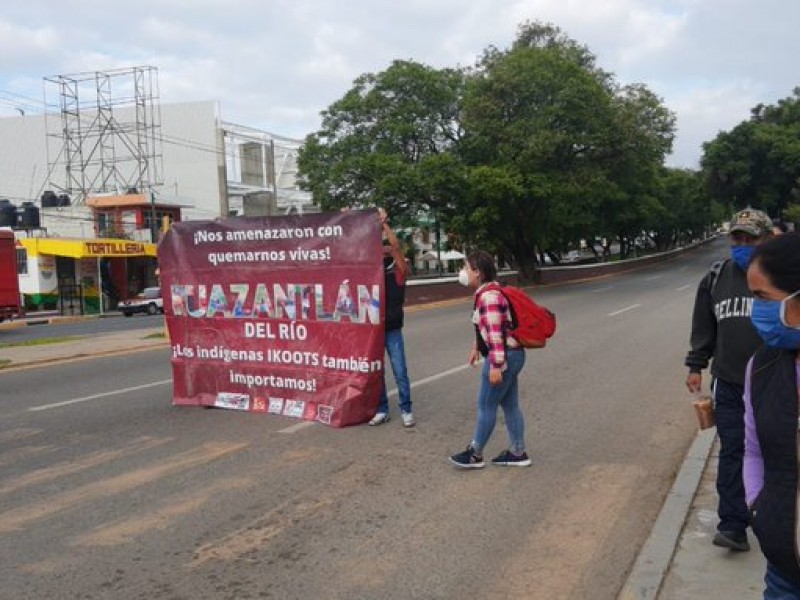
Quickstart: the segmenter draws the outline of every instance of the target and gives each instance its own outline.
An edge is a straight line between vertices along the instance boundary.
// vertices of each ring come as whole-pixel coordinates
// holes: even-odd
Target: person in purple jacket
[[[765,343],[753,356],[746,369],[744,397],[745,411],[745,452],[743,470],[746,502],[751,511],[753,531],[767,560],[764,600],[800,600],[800,519],[798,515],[800,488],[798,449],[800,445],[799,395],[800,379],[800,235],[792,233],[779,236],[760,245],[754,253],[747,275],[748,285],[754,296],[751,317],[753,324]]]

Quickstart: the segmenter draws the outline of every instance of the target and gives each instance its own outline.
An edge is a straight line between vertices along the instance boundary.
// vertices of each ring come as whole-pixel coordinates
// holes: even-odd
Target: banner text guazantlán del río
[[[158,255],[164,305],[172,352],[174,404],[212,406],[276,414],[318,421],[338,427],[366,422],[375,412],[382,384],[384,345],[381,234],[376,210],[260,218],[176,222],[159,246]]]

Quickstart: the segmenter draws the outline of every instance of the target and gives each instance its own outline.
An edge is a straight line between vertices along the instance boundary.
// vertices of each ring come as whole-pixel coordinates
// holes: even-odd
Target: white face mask
[[[469,276],[466,270],[467,269],[461,269],[458,274],[458,282],[462,285],[466,287],[469,286]]]

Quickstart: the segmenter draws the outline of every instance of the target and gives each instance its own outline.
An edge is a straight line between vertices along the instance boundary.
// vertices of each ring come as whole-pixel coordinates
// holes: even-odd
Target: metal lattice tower
[[[60,120],[51,112],[46,117],[47,148],[50,186],[71,196],[74,203],[82,203],[88,195],[99,193],[123,193],[133,187],[142,192],[163,184],[163,157],[157,67],[142,66],[121,69],[44,77],[46,103],[49,91],[59,96]]]

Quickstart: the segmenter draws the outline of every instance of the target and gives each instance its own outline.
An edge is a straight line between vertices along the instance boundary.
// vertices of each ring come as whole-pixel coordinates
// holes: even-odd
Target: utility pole
[[[149,191],[150,199],[150,221],[151,243],[157,243],[157,230],[155,204],[155,196],[154,192],[151,187]]]
[[[438,217],[438,213],[434,213],[435,227],[435,240],[437,255],[437,274],[440,278],[443,274],[443,266],[441,260],[441,234],[439,221]]]

